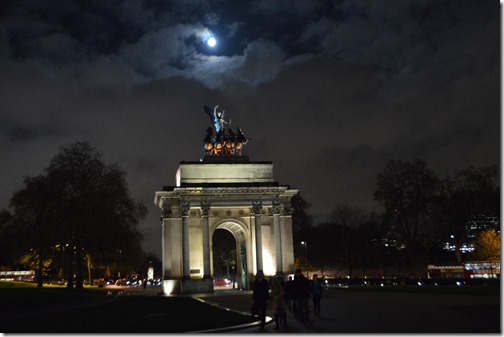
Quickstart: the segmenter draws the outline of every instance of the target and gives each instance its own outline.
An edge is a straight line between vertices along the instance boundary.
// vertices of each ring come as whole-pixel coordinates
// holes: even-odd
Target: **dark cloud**
[[[379,209],[372,198],[376,175],[390,159],[408,160],[415,156],[424,160],[441,175],[458,168],[500,164],[500,7],[496,2],[455,1],[297,1],[293,0],[236,2],[131,0],[123,1],[41,1],[13,0],[0,3],[0,112],[0,170],[3,185],[0,204],[6,206],[13,191],[20,188],[23,177],[39,174],[62,145],[86,139],[104,152],[107,162],[116,162],[127,171],[132,194],[149,206],[149,215],[142,227],[149,249],[160,252],[159,212],[153,204],[154,192],[166,185],[174,185],[177,166],[181,160],[197,160],[203,155],[202,140],[209,121],[202,109],[202,105],[220,105],[233,122],[233,127],[240,126],[252,140],[243,151],[253,160],[270,160],[275,163],[275,179],[298,189],[312,205],[312,213],[321,221],[337,202],[345,201],[371,210]],[[217,38],[218,44],[213,50],[204,43],[211,34]]]

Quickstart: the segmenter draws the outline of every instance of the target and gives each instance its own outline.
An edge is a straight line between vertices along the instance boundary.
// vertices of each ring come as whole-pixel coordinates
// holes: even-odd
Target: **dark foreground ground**
[[[426,291],[415,292],[380,289],[360,289],[336,289],[327,291],[321,302],[321,317],[314,317],[312,305],[310,301],[310,320],[306,323],[301,323],[297,321],[292,313],[288,313],[288,323],[286,328],[279,329],[283,333],[341,333],[345,334],[354,333],[369,334],[378,333],[382,334],[397,333],[407,334],[414,333],[491,333],[498,334],[502,333],[500,296],[495,292],[490,295],[464,295],[456,291],[452,294],[440,292],[433,293]],[[217,303],[222,306],[246,311],[245,300],[239,300],[240,296],[247,298],[247,295],[221,295],[223,296],[206,297],[207,301]],[[241,333],[259,332],[257,327],[239,330]],[[275,332],[273,323],[266,327],[266,332]]]
[[[7,333],[131,333],[139,334],[152,333],[177,333],[222,328],[231,325],[238,325],[254,322],[254,318],[206,304],[194,298],[185,296],[169,297],[157,295],[160,290],[127,289],[125,294],[121,289],[112,289],[110,296],[107,289],[97,290],[67,290],[63,288],[46,288],[4,289],[0,288],[0,332]],[[124,294],[118,295],[121,290]]]
[[[249,333],[258,331],[258,326],[248,324],[257,320],[248,315],[251,304],[251,291],[218,291],[210,295],[166,297],[157,295],[158,289],[129,291],[129,295],[117,296],[118,290],[103,290],[68,291],[64,289],[10,289],[0,288],[0,333],[174,333],[204,331],[215,332]],[[415,292],[386,289],[361,288],[331,289],[325,292],[321,307],[321,318],[311,316],[307,323],[299,323],[290,312],[287,326],[279,331],[286,333],[489,333],[501,333],[501,315],[500,292],[497,287],[491,291],[464,292],[447,290],[435,293],[414,288]],[[266,332],[275,332],[273,324],[268,324]],[[240,329],[228,328],[240,325]]]

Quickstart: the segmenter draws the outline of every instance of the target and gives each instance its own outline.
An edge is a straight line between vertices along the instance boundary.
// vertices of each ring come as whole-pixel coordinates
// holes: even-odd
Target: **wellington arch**
[[[226,133],[223,128],[223,115],[215,115],[213,120],[216,132],[215,137],[211,128],[207,129],[207,136],[204,140],[205,156],[198,161],[181,161],[175,176],[176,186],[164,186],[162,191],[155,192],[155,204],[161,209],[162,238],[163,288],[164,294],[187,294],[213,291],[212,237],[217,228],[229,231],[235,239],[237,256],[237,286],[242,289],[251,289],[253,279],[258,270],[263,270],[267,276],[292,274],[294,270],[291,199],[298,191],[286,185],[282,185],[273,179],[273,163],[264,161],[252,161],[240,151],[247,141],[239,127],[237,131],[238,137],[231,129]],[[210,115],[209,108],[205,106],[205,111]]]

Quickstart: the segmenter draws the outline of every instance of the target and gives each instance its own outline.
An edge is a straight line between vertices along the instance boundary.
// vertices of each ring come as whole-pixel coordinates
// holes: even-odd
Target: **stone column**
[[[190,272],[189,239],[189,229],[188,214],[190,206],[188,201],[182,201],[180,207],[180,212],[182,219],[182,230],[183,244],[182,242],[183,248],[183,279],[190,279]]]
[[[163,280],[164,278],[169,276],[168,273],[166,263],[168,259],[166,255],[166,251],[167,247],[166,246],[165,229],[165,225],[163,219],[163,217],[161,217],[162,237],[161,235],[162,239],[161,245],[162,245],[161,249],[162,253],[162,274]]]
[[[210,256],[209,233],[209,220],[208,218],[210,207],[211,202],[205,202],[205,201],[201,203],[202,217],[202,231],[203,243],[202,241],[203,249],[203,278],[211,278],[210,271]]]
[[[286,236],[283,238],[285,245],[282,246],[285,265],[285,271],[294,271],[295,265],[293,247],[293,235],[292,222],[292,218],[293,208],[284,205],[282,211],[282,222]]]
[[[163,279],[166,279],[172,276],[172,262],[172,253],[168,250],[172,248],[169,241],[168,234],[171,229],[165,219],[171,218],[172,214],[171,209],[167,208],[162,208],[162,215],[160,219],[162,228],[162,261]]]
[[[281,231],[280,228],[280,205],[279,201],[273,201],[273,203],[271,211],[273,215],[274,237],[275,246],[276,268],[276,275],[283,274],[282,251]]]
[[[256,263],[257,271],[258,271],[263,269],[262,246],[261,215],[262,204],[261,201],[254,201],[252,202],[253,208],[253,212],[255,216],[255,223],[256,245]]]

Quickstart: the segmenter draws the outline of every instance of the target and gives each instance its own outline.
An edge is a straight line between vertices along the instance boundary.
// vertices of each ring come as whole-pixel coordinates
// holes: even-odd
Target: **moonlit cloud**
[[[217,25],[219,22],[219,17],[217,13],[207,13],[206,15],[205,13],[204,20],[205,24],[210,25]]]

